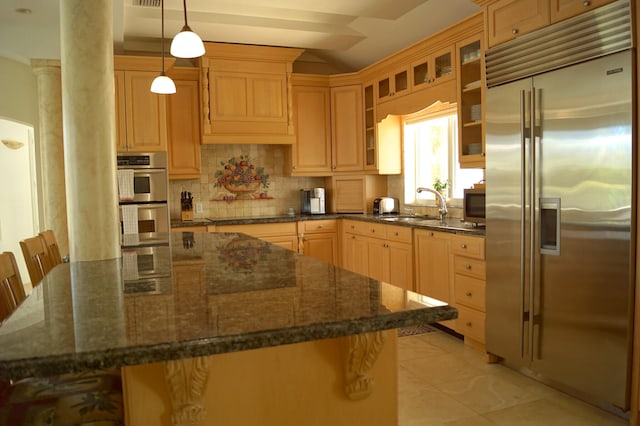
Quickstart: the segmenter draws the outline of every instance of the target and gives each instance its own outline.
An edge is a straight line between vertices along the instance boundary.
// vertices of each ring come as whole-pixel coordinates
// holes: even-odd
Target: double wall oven
[[[157,292],[162,287],[160,283],[171,278],[170,225],[168,202],[168,187],[167,154],[162,151],[152,153],[119,153],[117,158],[118,172],[119,207],[121,228],[121,239],[123,266],[123,279],[126,293],[145,292]]]

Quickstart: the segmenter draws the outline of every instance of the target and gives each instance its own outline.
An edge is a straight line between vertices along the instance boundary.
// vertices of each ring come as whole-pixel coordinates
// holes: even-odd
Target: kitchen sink
[[[414,223],[425,220],[425,217],[415,216],[391,216],[389,217],[382,217],[382,220],[390,222],[409,223]]]
[[[446,220],[444,224],[438,219],[430,219],[424,220],[413,222],[414,225],[419,226],[431,227],[435,227],[443,229],[458,230],[472,230],[476,229],[475,225],[461,221],[456,219],[452,219]]]

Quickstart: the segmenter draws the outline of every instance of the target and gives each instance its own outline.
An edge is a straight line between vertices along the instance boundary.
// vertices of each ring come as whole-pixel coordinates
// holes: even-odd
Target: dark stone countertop
[[[145,265],[146,254],[124,250],[122,259],[76,262],[56,266],[0,328],[0,379],[9,379],[49,375],[92,369],[102,369],[238,351],[364,333],[456,318],[458,311],[444,303],[347,271],[242,234],[177,232],[172,235],[170,246],[163,246],[153,268],[162,276],[152,279],[136,279],[130,265]]]
[[[210,218],[189,221],[171,220],[171,227],[191,227],[213,225],[219,226],[226,225],[272,223],[296,222],[312,220],[333,219],[348,219],[410,227],[416,229],[429,229],[444,232],[482,236],[486,235],[484,226],[477,227],[472,224],[463,222],[459,219],[453,218],[447,218],[445,226],[436,218],[416,216],[395,216],[391,215],[379,216],[368,214],[326,214],[324,215],[271,216],[265,217]]]

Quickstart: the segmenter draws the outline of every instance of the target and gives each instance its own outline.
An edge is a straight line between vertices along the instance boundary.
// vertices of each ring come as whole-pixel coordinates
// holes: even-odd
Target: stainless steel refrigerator
[[[486,351],[502,358],[505,363],[554,386],[614,411],[624,412],[628,406],[634,267],[632,225],[635,215],[632,129],[633,65],[630,44],[597,49],[593,54],[552,65],[554,49],[563,54],[555,56],[570,58],[575,52],[555,44],[578,37],[575,25],[568,25],[568,29],[556,28],[487,54],[486,133],[486,250],[487,268]],[[519,73],[503,70],[518,58],[520,74],[533,74],[523,78],[503,77]],[[629,2],[617,2],[608,9],[619,14]],[[585,21],[583,27],[594,29],[594,22]],[[630,39],[630,24],[622,26]],[[586,41],[578,39],[575,44],[584,48]],[[603,22],[612,19],[595,17]]]

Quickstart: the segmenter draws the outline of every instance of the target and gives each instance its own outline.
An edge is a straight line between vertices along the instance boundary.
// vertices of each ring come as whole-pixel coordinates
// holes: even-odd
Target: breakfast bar
[[[443,303],[339,268],[239,233],[172,233],[165,258],[124,251],[121,259],[63,264],[53,269],[0,329],[0,379],[10,380],[97,369],[122,368],[126,424],[354,424],[354,419],[367,424],[397,424],[397,365],[396,328],[456,318],[457,310]],[[136,268],[153,260],[156,277],[136,277]]]

